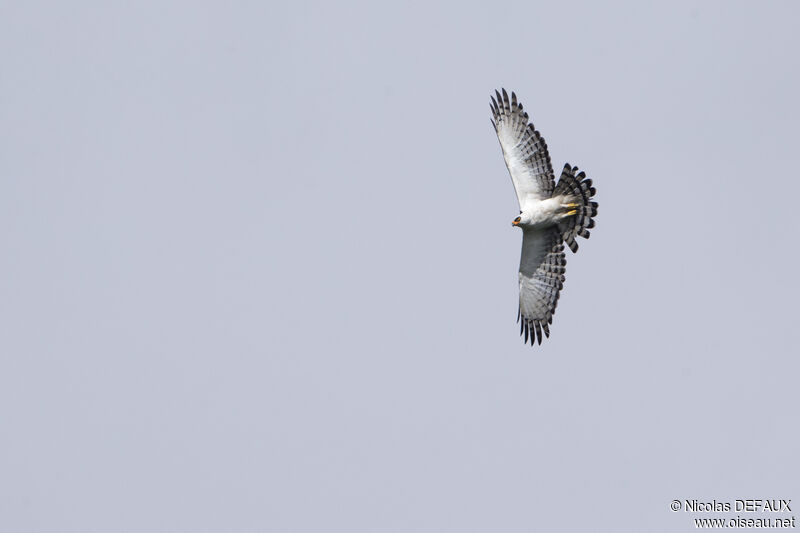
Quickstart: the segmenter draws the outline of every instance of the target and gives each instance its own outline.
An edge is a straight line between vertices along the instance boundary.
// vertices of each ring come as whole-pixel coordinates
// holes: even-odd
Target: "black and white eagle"
[[[569,164],[565,164],[557,185],[545,140],[529,121],[529,117],[512,91],[510,100],[505,88],[502,93],[495,91],[496,97],[491,98],[492,121],[518,198],[520,214],[511,224],[523,230],[522,250],[519,271],[519,320],[526,342],[541,344],[543,335],[549,337],[549,328],[565,278],[565,264],[564,242],[574,252],[578,251],[577,235],[588,239],[599,204],[591,199],[597,191],[585,174]]]

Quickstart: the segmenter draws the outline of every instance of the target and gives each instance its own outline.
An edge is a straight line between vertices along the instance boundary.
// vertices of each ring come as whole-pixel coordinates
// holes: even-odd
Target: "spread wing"
[[[545,140],[528,120],[528,113],[524,112],[522,104],[517,102],[516,94],[512,92],[510,101],[506,89],[502,89],[502,95],[496,91],[496,100],[493,96],[491,106],[493,117],[492,123],[497,134],[518,199],[520,210],[524,210],[524,205],[530,200],[542,200],[551,197],[554,187],[554,174]]]
[[[523,229],[522,251],[519,272],[520,299],[518,320],[521,325],[521,335],[525,333],[525,343],[530,338],[531,345],[537,340],[541,345],[542,333],[549,338],[549,328],[565,278],[565,268],[566,262],[562,237],[557,227],[538,230]]]

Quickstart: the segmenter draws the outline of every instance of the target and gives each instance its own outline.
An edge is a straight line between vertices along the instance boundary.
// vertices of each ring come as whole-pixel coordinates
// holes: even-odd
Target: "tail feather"
[[[574,239],[579,236],[589,239],[590,234],[589,229],[595,226],[593,217],[597,215],[598,203],[592,200],[597,191],[592,185],[592,180],[586,177],[584,172],[578,172],[578,167],[573,167],[567,162],[558,183],[554,190],[553,196],[566,195],[575,203],[580,204],[575,215],[567,218],[559,224],[563,239],[573,253],[578,251],[578,244]]]

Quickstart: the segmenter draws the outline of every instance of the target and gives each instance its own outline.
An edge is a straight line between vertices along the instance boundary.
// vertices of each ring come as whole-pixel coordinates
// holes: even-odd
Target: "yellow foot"
[[[576,203],[566,203],[568,204],[564,204],[564,207],[572,208],[576,208],[580,206],[580,204]]]
[[[577,214],[577,210],[573,210],[575,209],[569,211],[564,215],[567,216],[571,216]]]

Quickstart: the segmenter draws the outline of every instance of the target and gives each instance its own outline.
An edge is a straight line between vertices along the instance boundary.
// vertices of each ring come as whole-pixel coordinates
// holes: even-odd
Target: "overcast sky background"
[[[797,233],[800,9],[794,2],[563,3],[559,2],[392,4],[311,1],[218,3],[1,2],[0,20],[0,530],[19,532],[371,532],[690,531],[696,515],[668,510],[672,499],[791,498],[800,505]],[[598,188],[598,225],[576,255],[568,254],[567,279],[548,341],[532,350],[517,337],[517,273],[521,236],[509,223],[518,214],[515,197],[489,117],[489,95],[500,86],[516,91],[547,141],[556,169],[568,161],[585,169]]]

